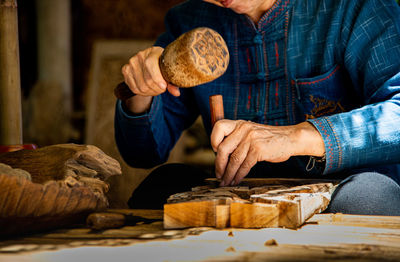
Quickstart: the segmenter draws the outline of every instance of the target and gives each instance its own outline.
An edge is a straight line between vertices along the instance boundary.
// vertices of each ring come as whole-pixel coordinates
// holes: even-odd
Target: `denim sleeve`
[[[154,97],[151,107],[147,113],[139,116],[132,115],[125,111],[120,100],[117,101],[115,117],[115,137],[118,148],[125,162],[134,167],[149,168],[163,163],[167,160],[169,153],[184,130],[192,125],[199,114],[190,89],[181,90],[181,96],[177,98],[171,95],[167,92],[161,95]]]
[[[399,163],[400,157],[400,17],[399,6],[393,1],[384,1],[367,0],[363,1],[349,1],[349,10],[358,15],[345,17],[343,23],[341,45],[343,52],[343,63],[364,105],[360,108],[345,113],[309,120],[318,130],[321,134],[325,143],[326,153],[326,163],[325,174],[353,168],[385,164]]]
[[[125,111],[121,101],[117,100],[114,125],[116,142],[120,153],[126,163],[134,167],[145,168],[149,168],[164,163],[167,159],[171,150],[180,136],[183,130],[189,127],[199,115],[198,109],[191,89],[180,89],[181,94],[180,97],[175,97],[167,92],[153,98],[151,106],[148,112],[142,115],[133,115]],[[157,40],[155,45],[165,47],[176,38],[174,35],[180,35],[178,25],[173,20],[173,16],[170,11],[166,17],[166,32],[161,35]]]

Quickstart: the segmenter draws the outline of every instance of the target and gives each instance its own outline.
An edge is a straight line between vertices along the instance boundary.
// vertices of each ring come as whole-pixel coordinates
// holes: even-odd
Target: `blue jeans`
[[[353,175],[343,180],[334,192],[330,204],[325,212],[330,213],[358,214],[361,215],[381,215],[400,216],[400,186],[390,176],[375,172],[365,172]]]
[[[400,215],[400,187],[395,177],[393,178],[389,175],[382,174],[377,172],[361,172],[349,176],[342,181],[334,192],[330,204],[325,212],[328,213],[336,213],[366,215],[387,215],[396,216]],[[179,192],[190,191],[192,187],[198,186],[204,184],[204,179],[213,176],[202,170],[185,164],[166,164],[155,169],[141,184],[133,193],[131,198],[128,203],[131,208],[162,209],[168,197],[173,194]],[[251,172],[247,177],[261,177],[255,172]],[[279,177],[289,177],[283,175]]]

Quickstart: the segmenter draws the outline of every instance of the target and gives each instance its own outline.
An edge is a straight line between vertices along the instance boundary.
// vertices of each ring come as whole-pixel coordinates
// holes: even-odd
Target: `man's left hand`
[[[275,163],[286,161],[292,156],[301,155],[323,156],[325,152],[324,142],[320,134],[311,123],[305,122],[296,125],[288,126],[272,126],[259,124],[248,121],[238,120],[220,120],[215,125],[212,131],[211,138],[211,144],[216,154],[215,167],[216,177],[222,180],[220,186],[237,185],[247,175],[252,167],[259,161],[265,161]]]

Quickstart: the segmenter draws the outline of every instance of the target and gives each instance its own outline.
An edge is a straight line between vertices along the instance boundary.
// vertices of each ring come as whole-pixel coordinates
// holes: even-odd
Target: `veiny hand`
[[[134,94],[142,96],[156,96],[168,90],[172,95],[176,96],[180,95],[179,89],[176,87],[167,83],[162,76],[159,65],[159,59],[164,49],[161,47],[154,46],[139,52],[128,61],[130,62],[122,67],[122,72],[125,82]]]
[[[259,161],[266,161],[276,163],[288,160],[291,156],[304,155],[322,156],[325,152],[324,143],[320,134],[310,123],[305,122],[297,125],[289,126],[269,126],[241,120],[219,120],[214,127],[211,136],[211,144],[216,154],[215,166],[216,178],[222,179],[220,186],[237,185],[247,175],[252,167]]]

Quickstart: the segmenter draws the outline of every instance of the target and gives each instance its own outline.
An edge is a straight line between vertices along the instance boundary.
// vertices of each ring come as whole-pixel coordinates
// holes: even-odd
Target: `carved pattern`
[[[227,49],[226,45],[222,37],[217,33],[209,29],[206,29],[197,31],[193,38],[193,41],[191,46],[192,56],[195,65],[203,72],[208,75],[213,75],[218,76],[222,75],[225,71],[228,65],[229,61],[229,53]]]

